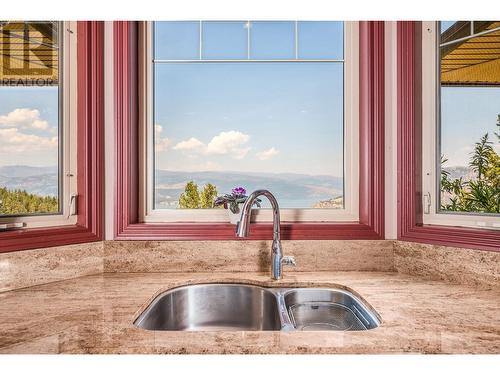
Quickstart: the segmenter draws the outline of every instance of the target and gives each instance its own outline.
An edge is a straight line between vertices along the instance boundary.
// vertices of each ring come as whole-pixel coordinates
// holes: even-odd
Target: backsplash
[[[104,248],[104,272],[265,272],[269,272],[271,241],[106,241]],[[393,256],[393,241],[381,240],[377,241],[355,240],[316,240],[308,241],[294,240],[292,241],[282,241],[284,255],[295,256],[297,263],[297,267],[285,267],[285,272],[328,271],[369,271],[388,272],[395,271]]]
[[[0,292],[6,291],[88,275],[106,273],[159,272],[269,272],[271,241],[106,241],[0,254]],[[500,284],[500,253],[388,240],[316,240],[312,241],[283,241],[283,254],[295,256],[297,263],[296,268],[286,267],[284,273],[324,271],[336,272],[347,271],[395,272],[433,280],[442,280],[454,283],[491,287]]]
[[[22,251],[0,254],[0,292],[68,279],[86,275],[98,274],[103,272],[103,242],[92,242],[88,243]]]
[[[474,250],[408,242],[396,241],[394,245],[395,263],[396,270],[401,273],[413,275],[429,279],[442,280],[454,283],[476,285],[492,286],[500,284],[500,252]]]

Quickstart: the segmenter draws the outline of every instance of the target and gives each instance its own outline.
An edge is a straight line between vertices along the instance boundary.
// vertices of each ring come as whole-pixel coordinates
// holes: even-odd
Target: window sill
[[[64,226],[38,228],[22,229],[0,232],[0,253],[15,251],[58,246],[97,241],[101,240],[101,236],[94,231],[84,226],[78,225],[68,225]]]
[[[235,225],[227,223],[188,223],[154,224],[137,223],[139,224],[129,224],[115,234],[115,240],[239,240],[235,234]],[[381,239],[384,237],[376,232],[371,226],[358,223],[299,223],[281,222],[281,236],[283,240],[320,240],[337,239],[341,240],[350,239]],[[256,222],[250,226],[250,236],[245,240],[258,240],[273,239],[272,223],[261,224]]]
[[[406,230],[397,239],[404,241],[424,243],[438,245],[463,248],[494,251],[500,252],[500,234],[498,230],[494,230],[447,226],[439,225],[416,225]]]

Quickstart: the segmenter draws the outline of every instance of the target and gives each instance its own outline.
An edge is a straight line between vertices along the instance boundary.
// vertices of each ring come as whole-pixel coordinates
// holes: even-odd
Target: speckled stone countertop
[[[271,282],[268,273],[110,273],[83,277],[0,293],[0,353],[396,353],[409,352],[432,353],[500,353],[500,291],[494,288],[481,288],[420,279],[415,277],[388,272],[288,272],[281,282]],[[155,295],[171,287],[202,282],[244,282],[268,286],[300,286],[347,287],[362,296],[382,317],[382,325],[375,330],[351,332],[249,332],[183,332],[147,331],[134,327],[132,322]]]

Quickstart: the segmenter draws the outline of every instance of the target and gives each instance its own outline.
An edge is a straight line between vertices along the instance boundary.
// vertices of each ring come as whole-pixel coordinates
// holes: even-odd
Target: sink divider
[[[280,319],[281,323],[281,330],[284,331],[296,331],[295,327],[291,322],[289,313],[287,310],[285,302],[284,294],[284,290],[275,290],[267,289],[274,293],[277,299],[278,306]],[[290,289],[285,289],[288,290]]]

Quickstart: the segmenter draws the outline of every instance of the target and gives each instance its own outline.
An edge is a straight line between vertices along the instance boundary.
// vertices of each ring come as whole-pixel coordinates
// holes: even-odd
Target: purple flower
[[[236,187],[232,189],[232,195],[237,196],[242,196],[246,195],[246,190],[242,187]]]

